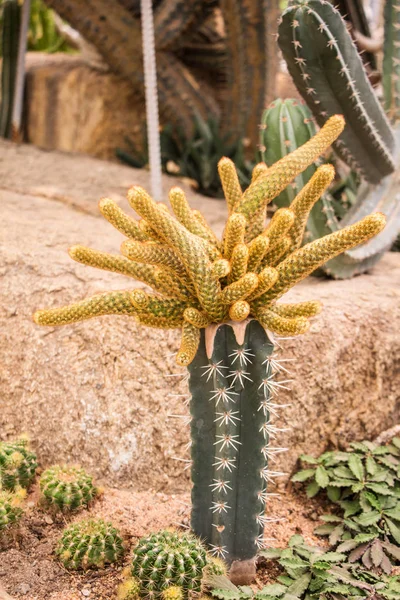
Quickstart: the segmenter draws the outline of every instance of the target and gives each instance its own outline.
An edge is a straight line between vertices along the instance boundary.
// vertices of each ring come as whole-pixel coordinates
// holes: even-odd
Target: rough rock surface
[[[37,328],[30,318],[35,308],[59,305],[103,290],[129,287],[131,283],[125,278],[79,265],[70,260],[65,249],[76,243],[116,252],[123,237],[97,214],[97,200],[106,194],[120,200],[131,183],[148,184],[148,173],[86,157],[43,152],[34,148],[0,143],[0,197],[2,216],[0,277],[0,387],[1,391],[0,436],[10,438],[24,431],[29,433],[43,465],[55,462],[79,462],[108,483],[134,486],[138,490],[187,490],[187,474],[173,457],[184,457],[189,433],[180,420],[167,416],[185,412],[180,398],[169,395],[184,393],[186,384],[179,379],[172,354],[176,351],[179,334],[137,327],[128,317],[106,317],[58,329]],[[322,314],[313,324],[311,332],[301,338],[282,342],[281,357],[291,358],[292,390],[280,394],[279,402],[289,403],[280,426],[293,428],[281,434],[277,445],[289,447],[289,452],[281,456],[276,468],[291,471],[300,452],[318,453],[331,445],[344,445],[349,440],[375,436],[383,429],[392,426],[399,417],[400,383],[400,254],[388,254],[371,273],[345,282],[310,278],[289,294],[295,300],[320,298],[325,306]],[[203,210],[216,230],[221,228],[224,215],[223,203],[191,194],[192,205]]]

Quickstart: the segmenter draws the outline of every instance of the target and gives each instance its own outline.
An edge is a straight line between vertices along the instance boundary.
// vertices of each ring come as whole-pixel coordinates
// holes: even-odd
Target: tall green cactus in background
[[[284,13],[279,28],[279,43],[290,72],[299,91],[320,125],[333,113],[340,112],[346,117],[346,128],[334,145],[335,151],[361,179],[358,189],[346,189],[346,180],[340,184],[350,202],[344,206],[327,193],[312,210],[307,226],[309,239],[315,239],[348,225],[374,210],[380,210],[388,216],[388,224],[384,233],[362,247],[347,251],[324,266],[325,272],[337,278],[345,278],[364,271],[375,264],[396,238],[400,225],[400,176],[398,171],[400,132],[393,129],[370,84],[356,48],[338,11],[329,3],[323,0],[293,1]],[[305,116],[306,108],[296,101],[275,101],[262,117],[260,142],[263,160],[269,165],[284,156],[306,140],[312,133],[309,115]],[[398,11],[386,9],[386,47],[393,49],[392,55],[399,51],[399,31],[393,18],[398,18]],[[391,58],[390,82],[386,85],[391,91],[397,80],[400,64]],[[288,190],[277,199],[277,206],[288,206],[292,192]],[[313,173],[310,168],[299,185],[306,183]]]
[[[344,129],[343,117],[335,115],[309,141],[267,170],[264,164],[255,168],[250,186],[243,193],[233,161],[227,158],[220,159],[219,171],[228,206],[229,215],[222,239],[218,240],[202,215],[190,207],[183,191],[175,186],[169,194],[172,211],[164,204],[155,202],[142,188],[135,186],[128,191],[129,203],[142,219],[137,221],[124,214],[112,200],[103,199],[99,205],[103,215],[130,239],[123,242],[120,257],[77,245],[70,249],[70,254],[77,262],[135,277],[159,293],[153,294],[137,289],[104,293],[65,307],[39,311],[33,316],[37,324],[50,326],[67,324],[105,314],[121,314],[133,317],[137,323],[160,328],[181,328],[182,338],[176,360],[178,365],[189,368],[191,400],[192,463],[193,495],[192,528],[199,537],[207,542],[213,553],[230,563],[246,560],[251,574],[258,546],[262,546],[264,525],[269,518],[264,515],[268,484],[277,474],[269,463],[282,448],[269,445],[280,431],[270,420],[280,410],[274,395],[286,383],[275,379],[275,371],[282,366],[273,351],[272,333],[291,336],[305,333],[310,325],[309,319],[320,312],[320,304],[314,301],[286,304],[277,302],[290,288],[328,260],[378,234],[385,225],[385,216],[376,213],[349,227],[300,247],[309,212],[334,177],[333,165],[322,165],[295,197],[290,206],[277,211],[269,223],[265,224],[266,206],[325,151]]]
[[[383,72],[383,89],[384,93],[385,109],[389,117],[393,122],[397,123],[400,118],[400,4],[399,0],[385,0],[384,17],[385,24],[384,47]]]
[[[17,69],[20,22],[21,9],[18,0],[4,0],[2,8],[2,57],[1,80],[0,128],[0,137],[11,138],[12,134],[12,114],[14,102],[15,88]]]

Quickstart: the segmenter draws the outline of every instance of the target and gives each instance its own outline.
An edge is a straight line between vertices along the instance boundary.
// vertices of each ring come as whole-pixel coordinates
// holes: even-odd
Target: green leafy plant
[[[124,543],[120,533],[112,524],[101,519],[84,519],[69,526],[64,531],[56,549],[56,553],[63,565],[68,569],[73,570],[95,568],[102,568],[107,564],[118,563],[125,553]]]
[[[60,510],[65,511],[76,510],[88,506],[98,494],[99,490],[94,485],[92,477],[83,469],[79,467],[69,466],[62,466],[56,465],[44,471],[40,479],[40,485],[41,497],[45,503]]]
[[[30,9],[30,18],[28,36],[28,50],[51,53],[60,52],[70,52],[74,50],[68,43],[63,35],[57,26],[54,13],[51,9],[47,7],[43,0],[31,0]]]
[[[26,491],[21,488],[14,492],[5,491],[0,489],[0,532],[11,526],[19,521],[23,514],[23,510],[22,505],[26,495]]]
[[[0,488],[10,491],[14,491],[21,487],[27,489],[35,478],[37,466],[37,459],[36,454],[29,449],[29,443],[27,439],[20,439],[15,441],[5,442],[0,442]]]
[[[190,592],[200,592],[203,573],[208,561],[205,548],[197,538],[187,533],[182,534],[172,530],[166,530],[140,539],[133,553],[131,567],[131,575],[139,581],[141,595],[157,598],[161,597],[165,598],[165,592],[176,586],[181,590],[183,598],[188,598]]]

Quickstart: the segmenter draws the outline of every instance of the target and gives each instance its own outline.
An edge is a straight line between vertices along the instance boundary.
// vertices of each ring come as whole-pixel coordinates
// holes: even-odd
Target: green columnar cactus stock
[[[36,455],[29,450],[28,441],[24,439],[7,442],[0,442],[0,486],[5,490],[14,491],[20,487],[27,489],[32,482],[36,475],[37,461]]]
[[[160,598],[165,590],[177,586],[182,589],[183,598],[188,598],[190,592],[200,592],[203,570],[207,564],[207,552],[199,540],[190,534],[186,533],[182,534],[172,530],[166,530],[140,539],[134,550],[132,558],[131,574],[140,584],[140,593],[142,597]]]
[[[323,124],[330,115],[340,113],[345,117],[346,125],[345,130],[334,144],[334,148],[341,158],[371,183],[376,184],[396,169],[393,154],[395,143],[393,133],[388,120],[370,84],[361,60],[339,12],[327,0],[296,0],[290,4],[283,14],[279,29],[279,44],[291,75],[299,91],[312,111],[319,125]]]
[[[0,532],[19,521],[23,513],[22,504],[27,492],[21,488],[15,492],[0,491]]]
[[[120,532],[110,523],[99,519],[84,519],[71,525],[65,529],[57,547],[56,552],[60,560],[66,568],[75,570],[79,569],[100,568],[107,564],[117,563],[123,556],[125,552],[124,545]]]
[[[40,488],[42,497],[46,503],[60,510],[66,511],[79,509],[89,505],[98,494],[98,490],[93,483],[92,477],[83,469],[78,467],[64,466],[60,466],[56,465],[44,471],[40,479]]]
[[[270,422],[270,410],[277,410],[272,397],[276,390],[271,365],[271,357],[274,347],[272,342],[263,328],[257,321],[253,320],[241,324],[223,325],[203,331],[199,349],[195,358],[188,368],[190,373],[189,386],[191,395],[192,481],[192,529],[200,538],[205,540],[215,554],[229,560],[253,558],[262,545],[267,482],[273,479],[274,473],[269,467],[268,459],[281,449],[269,447],[269,440],[275,438],[276,430]]]
[[[399,0],[386,0],[384,11],[385,28],[384,45],[383,74],[383,86],[385,105],[385,109],[390,119],[396,124],[400,118],[400,4]]]
[[[18,50],[20,23],[20,15],[21,9],[18,0],[5,0],[2,4],[3,17],[2,38],[2,50],[1,85],[0,124],[0,137],[11,138],[12,134],[11,127],[17,65]]]

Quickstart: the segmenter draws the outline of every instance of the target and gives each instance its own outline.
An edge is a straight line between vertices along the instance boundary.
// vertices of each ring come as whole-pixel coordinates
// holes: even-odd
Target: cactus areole
[[[169,195],[172,211],[164,204],[157,204],[142,188],[134,187],[128,192],[128,201],[142,219],[137,221],[122,211],[112,200],[104,199],[99,203],[102,214],[129,239],[122,244],[122,257],[76,245],[69,253],[78,262],[134,277],[152,288],[156,293],[135,289],[103,293],[65,307],[38,311],[34,317],[37,324],[50,326],[66,324],[105,314],[131,315],[138,323],[157,328],[181,328],[182,338],[177,357],[178,365],[190,368],[191,406],[193,505],[192,526],[195,533],[207,542],[212,552],[228,562],[252,559],[263,542],[264,524],[273,517],[264,514],[268,483],[278,475],[268,463],[282,448],[269,446],[280,430],[272,425],[270,417],[277,411],[276,393],[285,383],[274,379],[274,372],[283,366],[273,353],[272,335],[297,335],[308,331],[309,319],[320,312],[319,303],[312,300],[295,304],[276,303],[278,299],[294,285],[328,260],[378,234],[385,225],[385,216],[376,212],[349,226],[301,247],[303,236],[310,210],[335,176],[332,165],[320,166],[287,208],[278,209],[266,225],[266,206],[323,153],[342,132],[345,120],[336,114],[308,142],[270,167],[263,163],[255,167],[251,185],[243,193],[233,162],[226,158],[220,159],[219,170],[229,213],[222,239],[217,239],[202,215],[190,207],[182,190],[173,187]]]

